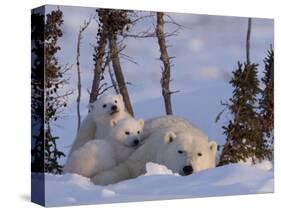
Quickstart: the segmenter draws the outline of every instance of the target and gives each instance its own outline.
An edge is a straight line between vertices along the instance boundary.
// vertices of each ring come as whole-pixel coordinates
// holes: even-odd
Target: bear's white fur
[[[215,167],[215,159],[217,148],[217,144],[213,141],[209,142],[207,136],[203,134],[200,130],[194,127],[189,122],[175,116],[166,116],[152,119],[151,119],[145,123],[144,135],[148,137],[143,142],[145,143],[139,148],[124,162],[113,168],[113,169],[102,172],[90,179],[95,183],[103,185],[115,183],[126,179],[133,178],[145,173],[145,166],[147,162],[152,162],[167,166],[171,170],[182,175],[186,175],[185,170],[189,170],[189,172],[197,172],[206,169]],[[154,129],[152,131],[149,126]],[[149,133],[145,132],[147,129]],[[193,170],[190,171],[191,167]]]
[[[157,130],[160,129],[169,128],[173,128],[174,131],[181,131],[184,129],[191,129],[196,130],[196,128],[190,123],[184,119],[180,117],[173,115],[168,115],[159,117],[155,118],[152,118],[145,121],[145,123],[144,130],[142,135],[142,139],[145,139]],[[204,136],[200,130],[198,128],[197,130],[198,131],[197,133],[202,135],[203,136]]]
[[[89,141],[81,147],[76,150],[74,150],[68,159],[66,164],[64,167],[64,172],[72,173],[76,173],[86,177],[90,177],[95,175],[100,172],[111,168],[124,161],[139,147],[141,143],[140,138],[143,130],[144,120],[136,120],[132,118],[128,118],[117,122],[115,120],[111,121],[112,127],[106,139],[95,139]]]
[[[75,150],[82,146],[87,142],[93,139],[104,139],[108,134],[110,127],[111,121],[118,121],[127,118],[131,118],[130,114],[126,111],[123,100],[122,95],[113,95],[109,94],[102,97],[93,103],[89,103],[89,112],[86,117],[81,124],[81,125],[70,151],[70,154]]]

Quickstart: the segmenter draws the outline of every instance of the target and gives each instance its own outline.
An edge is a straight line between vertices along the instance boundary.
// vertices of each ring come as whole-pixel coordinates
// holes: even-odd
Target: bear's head
[[[111,130],[110,137],[114,139],[117,142],[125,146],[134,148],[138,147],[141,143],[141,137],[143,130],[144,124],[144,120],[140,119],[141,120],[137,120],[133,118],[128,118],[118,121],[112,120],[111,123],[112,128]]]
[[[121,113],[125,111],[125,106],[123,100],[122,94],[116,95],[108,94],[110,95],[105,95],[100,98],[94,102],[89,104],[89,112],[97,119],[101,118],[102,119],[110,118],[110,119],[115,117],[119,115]]]
[[[162,155],[161,159],[162,163],[174,172],[183,175],[188,175],[194,172],[196,172],[210,168],[214,168],[216,156],[217,146],[216,142],[212,141],[209,142],[207,137],[200,134],[184,132],[175,133],[172,131],[167,131],[164,135],[164,143],[163,148],[160,154]]]

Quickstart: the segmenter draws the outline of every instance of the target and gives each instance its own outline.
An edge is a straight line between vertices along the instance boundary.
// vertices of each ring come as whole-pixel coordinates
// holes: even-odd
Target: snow
[[[273,170],[273,166],[272,162],[267,159],[264,160],[258,163],[254,164],[253,163],[252,158],[248,158],[244,163],[244,161],[240,161],[239,164],[242,164],[255,167],[256,168],[268,171]]]
[[[167,166],[157,164],[150,162],[149,161],[146,165],[146,172],[145,176],[158,175],[173,175],[173,172],[166,167]]]
[[[235,195],[274,192],[273,172],[264,170],[256,167],[242,164],[232,164],[203,171],[187,176],[181,176],[172,172],[164,166],[151,163],[146,164],[146,174],[134,179],[127,180],[116,184],[105,186],[99,186],[92,184],[89,179],[76,174],[56,175],[46,174],[45,182],[46,206],[78,205],[83,204],[94,204],[120,202],[172,199],[228,195]]]

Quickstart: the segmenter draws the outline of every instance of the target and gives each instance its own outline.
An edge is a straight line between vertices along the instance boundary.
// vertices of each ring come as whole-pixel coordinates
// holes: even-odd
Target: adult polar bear
[[[186,175],[206,169],[215,167],[215,162],[217,147],[216,141],[208,141],[208,137],[202,133],[199,129],[193,127],[190,123],[183,119],[175,116],[164,116],[157,118],[151,119],[145,122],[145,125],[143,137],[144,138],[143,145],[136,150],[126,161],[111,169],[92,177],[91,180],[96,184],[104,185],[118,182],[126,179],[133,178],[145,173],[145,166],[147,162],[152,162],[164,165],[173,171],[182,175]]]
[[[95,139],[102,139],[107,137],[110,126],[111,121],[117,121],[128,118],[131,118],[131,115],[126,111],[122,95],[114,95],[108,94],[110,95],[105,95],[93,103],[89,103],[89,113],[83,121],[78,132],[70,150],[70,154],[76,150],[90,140]]]

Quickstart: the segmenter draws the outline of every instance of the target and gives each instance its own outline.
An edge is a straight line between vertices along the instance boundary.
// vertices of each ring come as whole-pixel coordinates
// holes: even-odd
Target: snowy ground
[[[103,186],[97,186],[92,184],[88,179],[75,174],[67,174],[62,176],[46,175],[46,183],[45,187],[46,191],[46,206],[78,205],[83,204],[94,204],[105,203],[122,202],[169,199],[215,196],[249,194],[274,192],[273,170],[265,170],[268,166],[255,167],[243,164],[234,164],[204,171],[183,177],[173,173],[165,167],[152,163],[148,163],[146,168],[147,173],[135,179],[127,180],[113,185]]]

